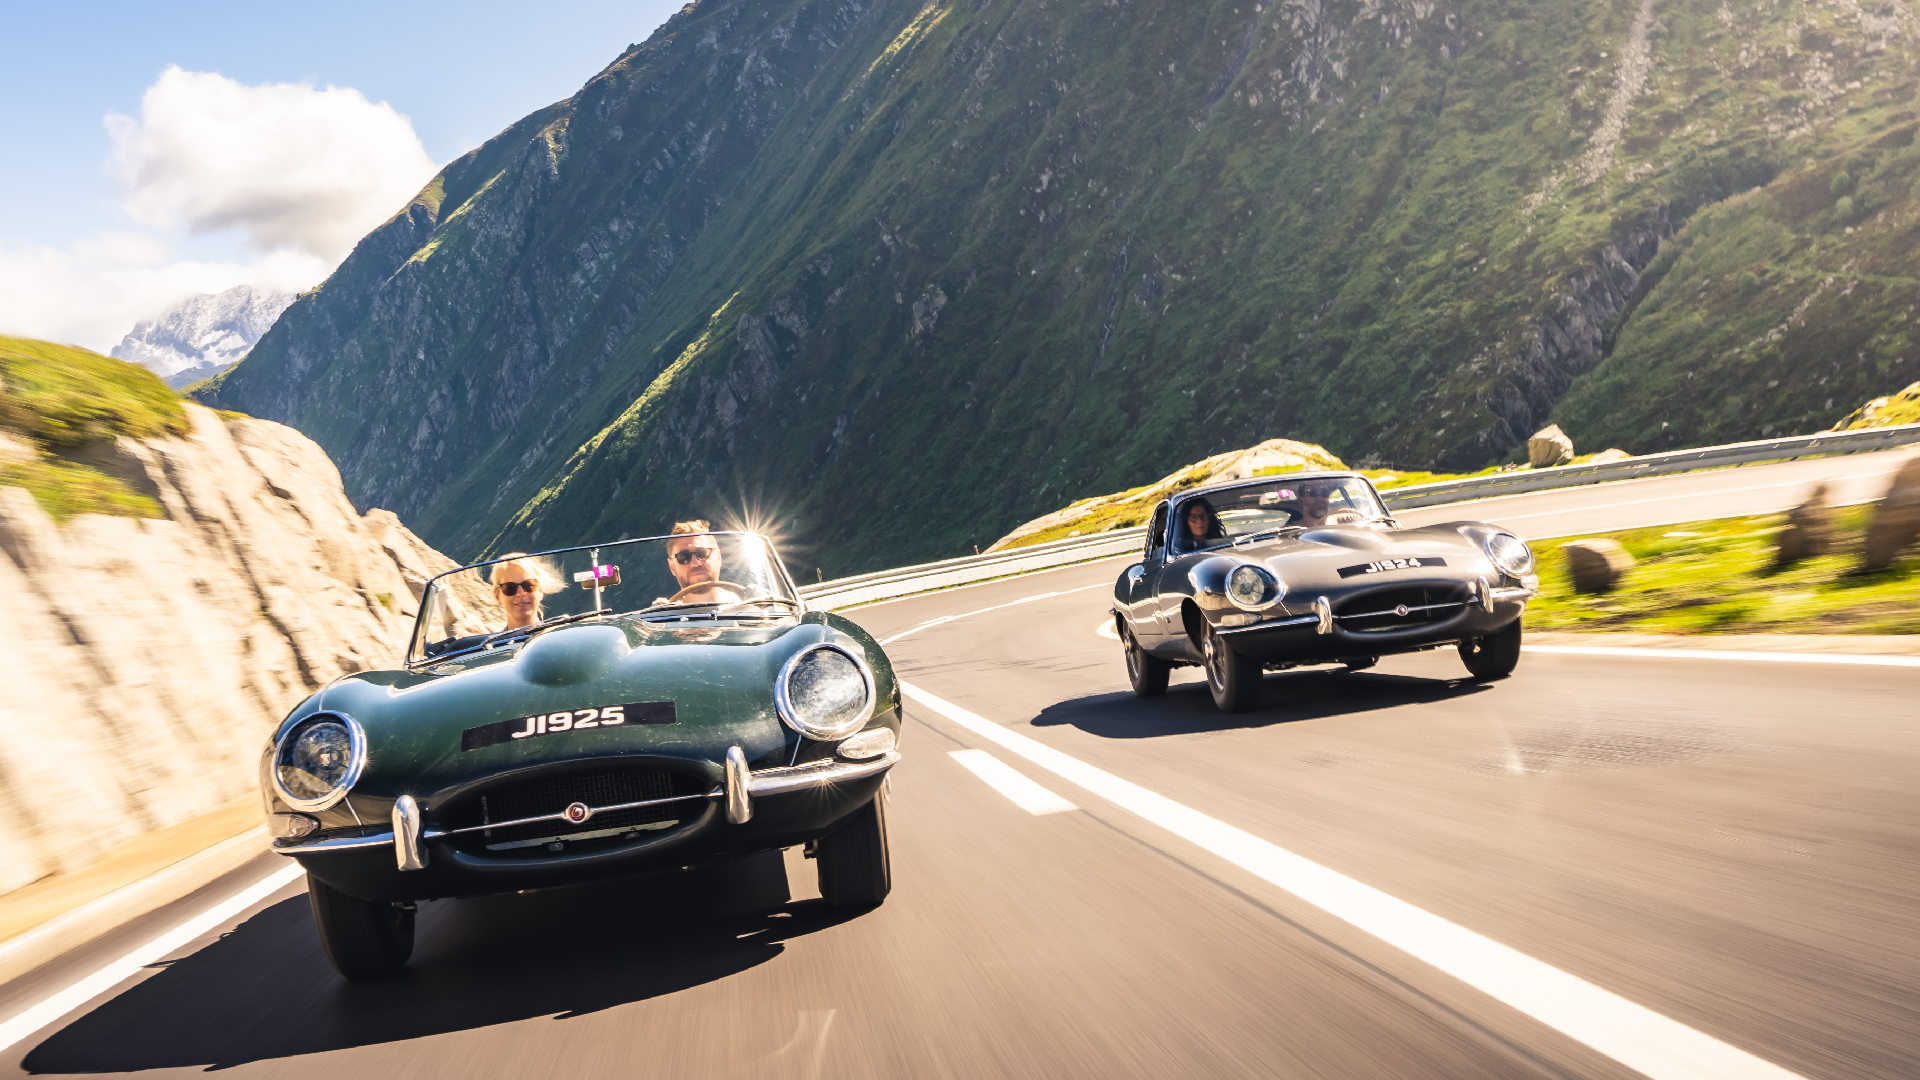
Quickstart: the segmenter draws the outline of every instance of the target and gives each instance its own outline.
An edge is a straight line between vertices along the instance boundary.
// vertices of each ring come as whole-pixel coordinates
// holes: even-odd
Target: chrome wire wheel
[[[1203,657],[1209,689],[1216,707],[1224,712],[1235,713],[1249,710],[1259,705],[1263,681],[1263,668],[1258,662],[1236,652],[1231,645],[1209,630],[1203,642]]]

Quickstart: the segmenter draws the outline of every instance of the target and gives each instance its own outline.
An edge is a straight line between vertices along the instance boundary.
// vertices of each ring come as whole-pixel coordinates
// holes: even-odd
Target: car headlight
[[[775,682],[775,703],[782,721],[809,738],[825,741],[839,740],[860,729],[869,718],[875,695],[874,680],[863,659],[838,645],[819,643],[802,650],[784,664]]]
[[[1496,533],[1486,540],[1485,549],[1493,566],[1505,576],[1517,578],[1530,573],[1534,566],[1533,554],[1528,546],[1517,537],[1506,533]]]
[[[1242,564],[1227,575],[1225,591],[1229,600],[1240,608],[1257,611],[1272,607],[1284,596],[1285,587],[1273,574],[1262,568],[1251,564]]]
[[[366,761],[366,740],[360,725],[345,713],[318,712],[295,724],[282,736],[275,747],[271,777],[280,799],[299,811],[322,811],[339,802],[358,780]]]

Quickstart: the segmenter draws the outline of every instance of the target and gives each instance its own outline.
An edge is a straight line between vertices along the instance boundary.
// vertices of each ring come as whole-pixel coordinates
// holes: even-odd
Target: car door
[[[1126,571],[1128,625],[1142,646],[1151,650],[1163,632],[1157,614],[1157,598],[1153,592],[1159,569],[1165,558],[1166,521],[1169,510],[1168,504],[1162,503],[1155,510],[1147,531],[1142,561]]]

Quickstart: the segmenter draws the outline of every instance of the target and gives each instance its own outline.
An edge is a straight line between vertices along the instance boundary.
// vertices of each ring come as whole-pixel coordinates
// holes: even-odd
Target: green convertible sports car
[[[872,638],[844,617],[807,610],[769,540],[753,533],[701,531],[503,558],[444,573],[427,584],[403,670],[367,671],[337,680],[305,700],[281,722],[263,753],[261,786],[275,849],[303,864],[319,934],[335,967],[348,978],[374,977],[401,967],[411,952],[416,901],[523,890],[672,871],[802,844],[817,861],[821,894],[837,907],[875,906],[891,889],[883,794],[888,771],[899,759],[900,696],[888,659]]]

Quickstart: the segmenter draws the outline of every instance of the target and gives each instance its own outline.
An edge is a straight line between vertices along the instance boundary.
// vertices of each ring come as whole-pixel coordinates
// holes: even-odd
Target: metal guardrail
[[[1637,478],[1760,461],[1783,460],[1821,454],[1867,452],[1920,442],[1920,423],[1749,442],[1639,456],[1600,464],[1572,465],[1521,471],[1393,489],[1381,493],[1390,508],[1411,508],[1504,495]]]
[[[1390,509],[1404,509],[1763,461],[1784,460],[1813,455],[1868,452],[1920,442],[1920,423],[1750,442],[1641,456],[1599,464],[1559,466],[1392,489],[1380,493]],[[1036,545],[853,576],[801,587],[800,592],[812,608],[831,610],[1139,550],[1144,541],[1145,527],[1138,526]]]

